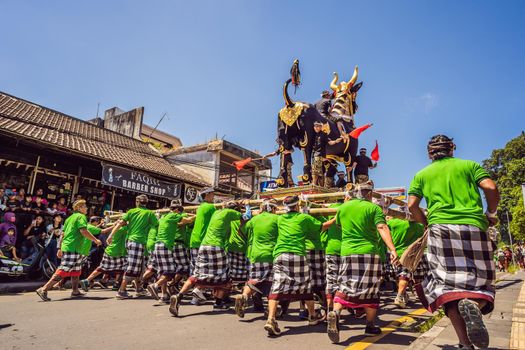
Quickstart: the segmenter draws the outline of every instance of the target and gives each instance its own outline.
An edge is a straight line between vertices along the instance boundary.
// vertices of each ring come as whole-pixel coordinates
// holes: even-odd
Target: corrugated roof
[[[203,179],[176,166],[171,164],[145,142],[102,128],[87,122],[5,93],[0,91],[0,128],[3,132],[18,137],[40,142],[54,146],[58,148],[84,156],[95,158],[99,160],[123,165],[134,169],[141,170],[198,185],[208,185]]]

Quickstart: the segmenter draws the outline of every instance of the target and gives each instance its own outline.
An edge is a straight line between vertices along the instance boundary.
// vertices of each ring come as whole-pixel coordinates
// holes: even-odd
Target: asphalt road
[[[115,300],[115,292],[94,289],[81,299],[69,299],[69,291],[50,291],[51,302],[42,302],[35,293],[29,293],[0,296],[0,349],[186,349],[304,349],[387,349],[392,350],[403,349],[417,337],[418,333],[392,328],[380,336],[371,338],[364,337],[364,320],[348,316],[342,325],[341,344],[332,345],[326,335],[326,325],[309,326],[297,317],[298,303],[292,304],[288,315],[278,323],[283,330],[283,336],[271,339],[263,329],[265,316],[248,311],[244,319],[239,320],[232,310],[217,312],[212,311],[211,305],[195,306],[185,303],[180,307],[181,316],[177,318],[170,316],[167,305],[158,305],[151,299]],[[416,314],[421,314],[420,304],[411,303],[412,309],[399,310],[390,305],[393,295],[385,295],[382,300],[386,303],[381,312],[378,324],[382,327],[388,326],[390,322],[416,310]],[[412,317],[415,321],[421,321],[429,316],[425,314]],[[405,317],[402,322],[414,321]]]

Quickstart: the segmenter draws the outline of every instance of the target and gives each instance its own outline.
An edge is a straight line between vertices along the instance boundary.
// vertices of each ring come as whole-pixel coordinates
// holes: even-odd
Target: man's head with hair
[[[453,138],[450,138],[445,135],[436,135],[431,138],[427,146],[428,156],[433,161],[448,157],[452,157],[456,146],[453,141]]]
[[[85,208],[87,213],[87,208],[86,201],[81,199],[80,200],[76,200],[73,204],[72,207],[74,211],[81,211]]]
[[[274,199],[266,199],[268,200],[265,200],[260,204],[260,208],[261,212],[271,212],[269,213],[276,211],[277,207],[277,201]]]
[[[175,199],[171,201],[169,208],[174,211],[183,212],[184,208],[183,207],[180,199]]]
[[[101,219],[101,217],[97,216],[91,216],[89,220],[89,223],[92,224],[96,224],[100,223]]]
[[[223,204],[223,208],[228,209],[237,210],[235,211],[239,211],[241,210],[240,207],[239,202],[235,201],[231,200],[233,201],[228,201],[224,203]]]
[[[354,197],[360,199],[371,200],[372,196],[372,192],[374,188],[374,184],[373,181],[369,180],[369,181],[362,183],[356,184],[354,188]]]
[[[205,202],[212,203],[214,199],[215,189],[212,187],[206,187],[199,191],[199,198],[201,202]]]
[[[297,211],[299,204],[299,197],[295,195],[293,196],[288,196],[283,199],[283,204],[284,204],[288,211]]]
[[[142,195],[138,195],[136,198],[136,202],[137,206],[144,207],[147,205],[149,200],[147,196],[143,194]]]

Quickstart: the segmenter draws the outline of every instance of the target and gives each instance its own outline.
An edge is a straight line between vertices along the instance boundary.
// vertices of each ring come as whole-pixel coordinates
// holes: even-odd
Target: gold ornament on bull
[[[357,80],[358,76],[358,66],[355,66],[354,72],[352,78],[347,82],[341,81],[338,85],[337,82],[339,78],[337,72],[333,73],[334,77],[330,84],[330,88],[336,93],[344,92],[346,93],[350,92],[350,90]]]

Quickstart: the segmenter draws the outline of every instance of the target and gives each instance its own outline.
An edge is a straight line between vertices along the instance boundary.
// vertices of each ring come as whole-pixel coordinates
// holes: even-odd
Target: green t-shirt
[[[262,212],[262,213],[253,217],[246,223],[245,228],[250,243],[250,247],[248,257],[251,263],[260,262],[273,262],[273,253],[278,235],[278,220],[279,216],[275,214],[266,212]]]
[[[214,212],[211,218],[204,238],[202,241],[201,245],[208,246],[213,246],[220,247],[226,249],[228,242],[231,230],[231,222],[237,220],[241,219],[241,213],[235,210],[226,208],[225,209],[221,209]]]
[[[199,206],[196,212],[196,217],[194,222],[194,226],[191,234],[190,243],[190,248],[199,248],[205,235],[212,216],[216,210],[214,204],[203,202]]]
[[[386,223],[385,218],[381,207],[368,201],[361,199],[353,199],[346,202],[340,206],[336,215],[336,223],[341,226],[342,231],[341,250],[341,256],[357,255],[362,254],[380,254],[379,241],[381,239],[376,226],[381,223]]]
[[[183,236],[183,238],[182,242],[184,246],[184,247],[189,248],[189,246],[193,224],[187,224],[179,226],[179,227]],[[182,218],[186,218],[188,215],[188,213],[183,213],[181,214]]]
[[[91,247],[93,242],[88,239],[84,237],[83,238],[84,240],[81,247],[80,254],[87,256],[89,255]],[[87,226],[87,230],[94,236],[96,236],[100,234],[102,230],[102,229],[93,225],[89,224]]]
[[[183,238],[181,228],[177,224],[182,220],[182,216],[180,213],[170,212],[160,218],[159,223],[158,230],[156,238],[156,242],[160,242],[164,243],[169,250],[173,250],[174,242],[177,241],[182,242]]]
[[[112,257],[122,257],[127,256],[126,243],[127,230],[127,226],[123,226],[113,234],[112,242],[106,247],[105,252],[108,255]]]
[[[410,185],[409,194],[420,198],[424,198],[427,204],[428,213],[427,217],[429,225],[434,224],[454,224],[473,225],[485,231],[488,226],[488,222],[483,212],[482,200],[479,192],[478,185],[482,180],[489,177],[488,173],[477,163],[473,161],[449,157],[434,161],[416,174]]]
[[[153,211],[142,207],[138,207],[129,210],[125,213],[122,219],[127,222],[128,230],[128,240],[138,243],[143,244],[147,244],[149,231],[152,227],[158,227],[158,221]]]
[[[322,223],[325,221],[324,218],[320,218],[321,220],[314,218],[316,222],[316,229],[314,230],[310,230],[306,232],[305,242],[305,246],[307,251],[314,250],[323,250],[324,252],[324,248],[322,243],[321,234]]]
[[[340,226],[336,224],[332,224],[326,232],[327,236],[326,249],[325,251],[327,255],[335,255],[339,256],[341,251],[341,243],[342,231]],[[336,208],[340,207],[342,203],[335,203],[331,205],[330,204],[330,208]],[[332,217],[328,218],[331,219]]]
[[[320,231],[322,223],[317,220],[310,215],[296,212],[290,212],[279,216],[278,221],[278,235],[277,242],[274,249],[274,259],[283,253],[291,253],[302,256],[306,256],[306,248],[305,241],[307,232],[311,232]]]
[[[390,230],[394,246],[395,246],[398,257],[400,257],[407,248],[411,244],[424,234],[424,226],[419,223],[411,221],[394,218],[389,220],[388,220],[387,224]]]
[[[246,237],[245,226],[240,224],[240,220],[236,220],[231,222],[231,232],[228,245],[228,251],[242,253],[246,253],[247,249],[247,241]]]
[[[156,241],[156,237],[158,232],[158,227],[151,227],[149,230],[147,238],[145,253],[146,256],[150,256],[148,255],[153,252]]]
[[[81,253],[82,245],[84,241],[84,238],[80,232],[80,229],[87,228],[87,217],[79,212],[75,212],[69,217],[65,221],[63,229],[63,235],[64,235],[61,246],[61,250],[64,252],[75,253]]]

